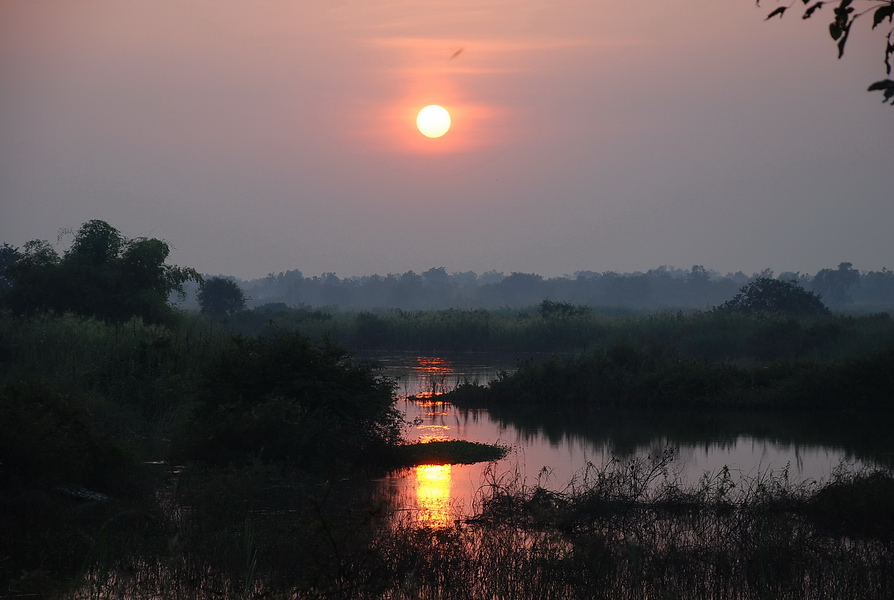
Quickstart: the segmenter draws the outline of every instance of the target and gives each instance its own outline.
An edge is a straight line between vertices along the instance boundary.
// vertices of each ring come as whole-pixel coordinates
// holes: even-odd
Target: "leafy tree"
[[[121,253],[127,241],[119,231],[104,221],[98,220],[91,220],[84,224],[76,233],[72,244],[66,256],[67,260],[73,263],[79,263],[96,266],[104,266],[116,260]]]
[[[764,277],[759,277],[741,288],[738,294],[715,309],[719,311],[750,312],[765,312],[803,315],[818,314],[825,314],[830,311],[823,303],[820,296],[803,288],[795,281],[785,281]]]
[[[842,58],[853,27],[859,18],[872,13],[872,30],[885,22],[894,23],[894,0],[844,0],[839,0],[833,11],[833,18],[829,26],[830,37],[837,43],[838,59]],[[894,56],[894,26],[887,31],[884,58],[884,62],[888,78],[872,83],[867,91],[881,91],[884,95],[884,101],[894,105],[894,80],[890,79],[892,71],[892,56]],[[802,4],[807,5],[801,19],[809,19],[827,4],[833,3],[826,0],[801,0]],[[777,16],[782,17],[787,10],[796,4],[796,0],[792,0],[786,5],[778,7],[767,15],[767,20]],[[761,0],[757,0],[758,6]]]
[[[21,257],[18,249],[5,243],[0,248],[0,290],[7,289],[12,287],[12,278],[11,273],[8,273],[8,269],[18,261]]]
[[[39,312],[52,309],[59,301],[59,297],[65,293],[54,285],[61,258],[53,247],[46,240],[32,240],[25,243],[17,261],[6,268],[6,272],[12,283],[12,287],[4,300],[16,313]]]
[[[222,277],[212,277],[204,282],[197,294],[201,312],[216,317],[221,317],[246,309],[246,298],[241,288],[232,280]]]
[[[189,280],[201,281],[201,276],[193,269],[164,264],[171,249],[165,241],[147,238],[128,239],[112,226],[102,220],[90,220],[78,230],[69,249],[61,259],[49,243],[43,240],[33,240],[26,243],[20,256],[6,271],[14,283],[7,297],[8,304],[18,315],[48,311],[67,312],[114,321],[122,321],[137,315],[149,322],[159,322],[169,311],[168,299],[173,292],[183,294],[183,284]]]

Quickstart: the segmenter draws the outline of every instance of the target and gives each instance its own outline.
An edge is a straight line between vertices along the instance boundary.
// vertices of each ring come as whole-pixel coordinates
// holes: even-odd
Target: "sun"
[[[442,136],[447,133],[451,125],[451,120],[450,115],[446,109],[438,105],[429,105],[419,111],[416,121],[417,127],[422,134],[430,138],[437,138]]]

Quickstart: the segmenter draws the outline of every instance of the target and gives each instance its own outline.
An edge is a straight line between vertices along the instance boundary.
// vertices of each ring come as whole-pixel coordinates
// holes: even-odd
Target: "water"
[[[700,415],[665,412],[631,415],[575,414],[541,408],[516,411],[505,409],[461,409],[438,400],[438,395],[465,380],[487,383],[501,370],[512,370],[515,362],[504,356],[463,355],[446,357],[397,355],[380,358],[387,375],[399,378],[398,405],[411,425],[406,437],[420,441],[455,439],[509,446],[509,455],[493,464],[457,465],[425,465],[395,473],[380,482],[397,513],[412,515],[420,525],[443,526],[474,511],[476,495],[492,481],[518,478],[527,485],[539,484],[558,491],[564,488],[590,464],[601,467],[614,458],[659,456],[670,447],[676,454],[671,466],[674,475],[693,483],[705,475],[717,473],[726,466],[735,478],[785,472],[792,481],[827,480],[837,467],[871,465],[872,435],[887,435],[887,426],[876,432],[844,425],[839,414],[827,420],[813,414],[807,423],[802,416],[766,415]]]

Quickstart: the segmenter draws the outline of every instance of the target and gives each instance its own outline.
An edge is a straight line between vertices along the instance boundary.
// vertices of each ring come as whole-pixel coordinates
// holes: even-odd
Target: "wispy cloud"
[[[518,52],[607,45],[630,44],[630,41],[602,41],[590,39],[577,39],[540,37],[507,39],[473,39],[451,38],[409,37],[381,37],[370,39],[368,43],[373,46],[391,48],[407,48],[421,50],[435,50],[443,52],[444,48],[453,48],[453,51],[444,55],[445,60],[449,60],[455,56],[457,50],[462,48],[465,55],[477,53]]]

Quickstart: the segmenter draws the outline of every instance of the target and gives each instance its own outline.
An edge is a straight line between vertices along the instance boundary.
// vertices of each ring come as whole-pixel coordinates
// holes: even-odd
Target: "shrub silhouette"
[[[795,280],[787,281],[779,280],[761,276],[741,288],[738,294],[715,309],[719,311],[740,312],[758,312],[781,313],[796,315],[815,315],[828,314],[829,310],[823,303],[819,295],[803,288]]]
[[[216,463],[241,463],[255,458],[267,462],[286,463],[309,470],[317,470],[342,462],[362,462],[399,440],[401,419],[393,404],[393,385],[391,380],[377,375],[373,364],[352,360],[344,349],[326,341],[316,343],[297,333],[282,333],[270,338],[236,338],[232,348],[222,353],[205,372],[198,406],[177,444],[179,454]]]

